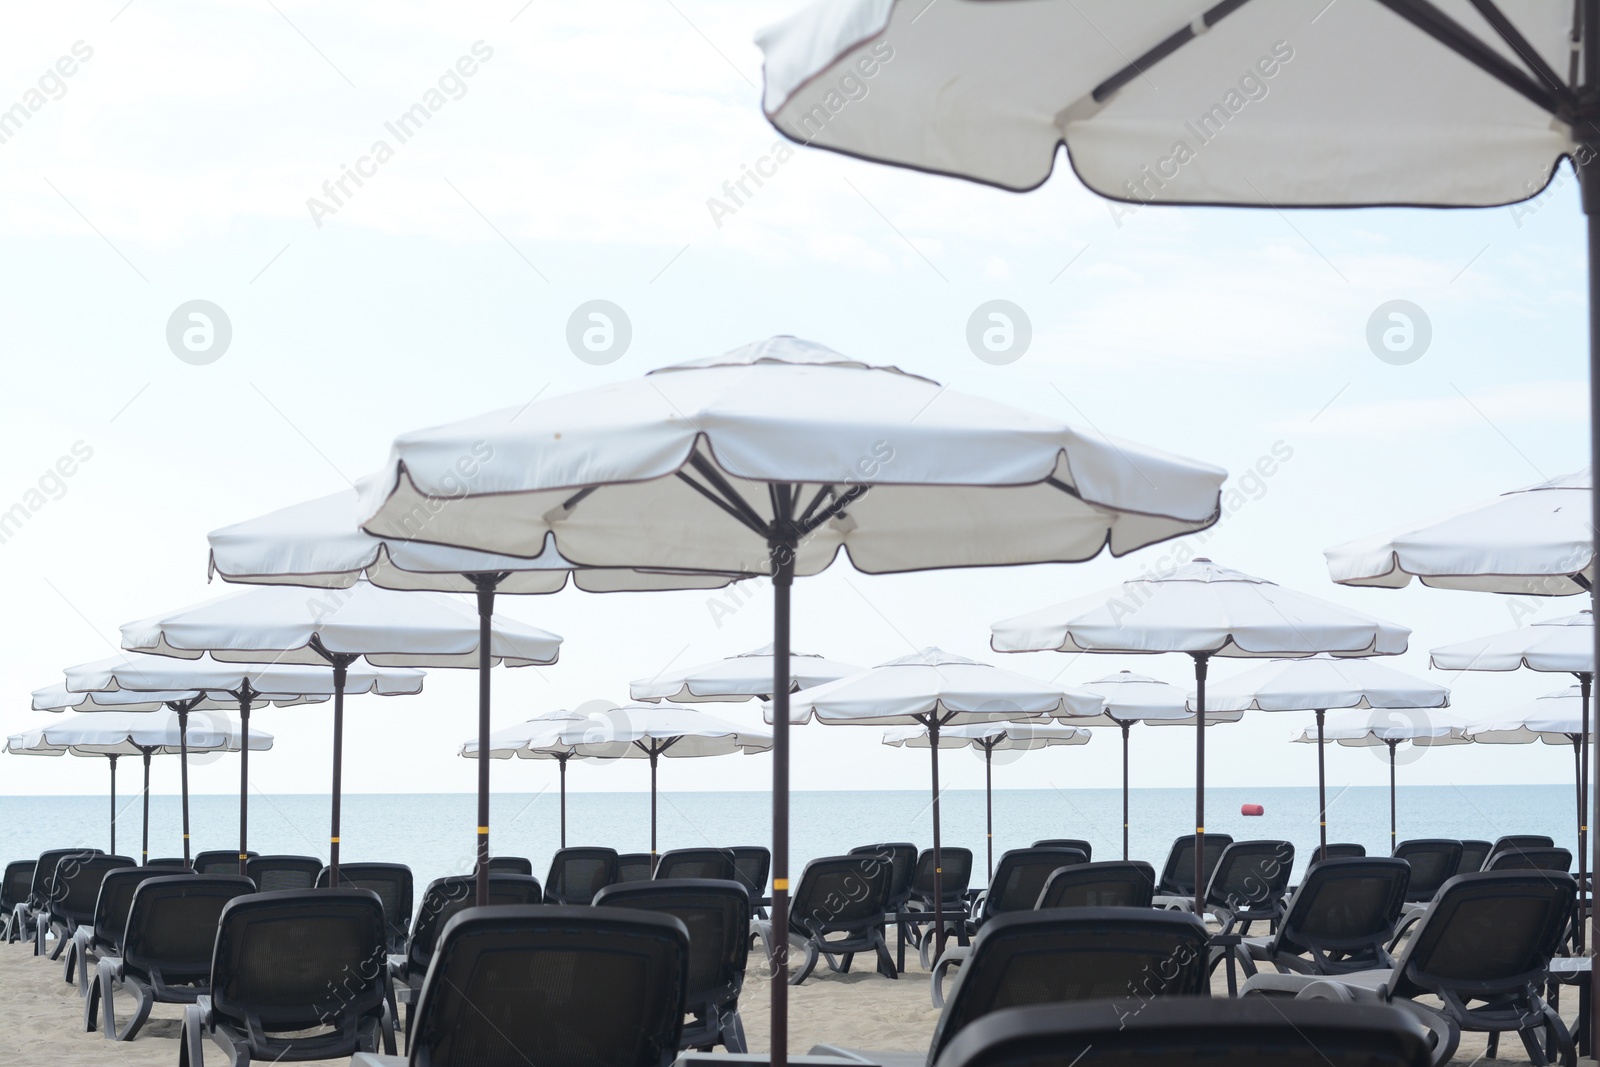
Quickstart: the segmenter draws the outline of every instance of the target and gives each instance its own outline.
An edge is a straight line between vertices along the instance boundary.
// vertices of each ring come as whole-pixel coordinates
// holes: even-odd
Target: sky
[[[1413,628],[1401,667],[1451,685],[1458,716],[1484,719],[1566,684],[1561,676],[1430,673],[1426,650],[1587,606],[1428,589],[1358,590],[1331,584],[1321,551],[1333,545],[1582,468],[1586,451],[1583,229],[1570,173],[1532,204],[1489,210],[1262,211],[1115,207],[1082,189],[1065,166],[1038,192],[1020,195],[800,149],[785,151],[760,113],[757,29],[792,12],[798,0],[616,0],[606,5],[490,0],[463,3],[87,0],[16,8],[0,41],[0,112],[22,103],[28,118],[0,128],[0,318],[6,382],[0,397],[0,512],[23,503],[29,518],[0,541],[0,726],[7,734],[40,724],[27,699],[67,665],[112,654],[120,624],[220,594],[206,573],[206,531],[344,487],[381,464],[396,433],[606,383],[780,333],[1229,469],[1246,500],[1204,540],[1216,561]],[[1165,549],[1080,564],[874,577],[839,566],[795,586],[795,647],[866,667],[930,645],[1066,684],[1129,668],[1187,685],[1186,658],[991,654],[989,623],[1131,579]],[[505,598],[502,612],[566,638],[558,665],[495,672],[495,726],[591,700],[624,700],[628,680],[745,651],[770,641],[771,595],[758,586],[730,601],[703,593]],[[475,727],[473,674],[435,669],[421,696],[350,701],[344,778],[348,792],[471,791],[476,767],[455,752]],[[794,735],[795,788],[926,788],[926,753],[882,747],[879,729],[806,726]],[[1212,784],[1300,785],[1315,781],[1311,750],[1285,744],[1310,714],[1256,714],[1210,735]],[[252,761],[252,783],[263,792],[325,792],[330,775],[329,715],[317,706],[260,712],[253,721],[277,736],[275,751]],[[1538,745],[1437,749],[1403,770],[1415,784],[1566,781],[1566,751]],[[1005,767],[1001,788],[1117,785],[1117,735],[1104,732],[1087,746],[1036,753]],[[4,759],[0,794],[98,793],[98,761]],[[1017,305],[1032,325],[1028,350],[1005,365],[980,359],[968,342],[969,319],[994,299]],[[1193,782],[1192,733],[1149,729],[1135,736],[1134,786]],[[1368,346],[1368,321],[1396,299],[1422,309],[1432,337],[1419,359],[1395,365]],[[665,768],[663,789],[766,789],[771,758],[738,756]],[[569,323],[597,299],[621,309],[631,338],[619,357],[602,365],[569,345]],[[572,790],[644,789],[642,760],[572,769]],[[1333,783],[1384,783],[1387,765],[1368,752],[1330,752]],[[551,763],[496,764],[496,788],[530,791],[549,785]],[[224,331],[183,340],[191,300],[222,309]],[[195,769],[198,792],[234,790],[237,765],[225,759]],[[982,761],[958,754],[944,760],[949,787],[982,787]],[[726,189],[757,165],[770,175],[734,202]],[[1240,480],[1264,456],[1283,457],[1269,477]],[[157,767],[155,789],[176,791],[176,768]],[[756,722],[756,706],[727,704],[724,716]],[[391,126],[432,100],[427,122]],[[1246,666],[1218,662],[1213,680]]]

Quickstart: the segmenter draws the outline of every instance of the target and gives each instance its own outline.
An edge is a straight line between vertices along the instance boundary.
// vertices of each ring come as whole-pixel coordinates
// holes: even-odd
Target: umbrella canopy
[[[204,691],[139,692],[126,690],[103,692],[72,692],[62,682],[32,691],[32,709],[36,711],[101,713],[106,712],[149,712],[167,709],[176,711],[175,705],[185,704],[184,712],[230,710],[237,708],[237,701],[230,696],[213,696]],[[281,695],[262,696],[261,702],[270,701],[280,707],[323,700],[320,696],[289,696]]]
[[[649,759],[651,778],[651,845],[652,871],[657,853],[657,770],[660,757],[688,758],[771,751],[773,735],[763,728],[746,726],[713,716],[697,709],[675,705],[635,703],[588,716],[585,722],[574,723],[560,730],[560,742],[571,746],[574,755],[603,759]]]
[[[1430,665],[1437,669],[1457,670],[1505,671],[1525,668],[1537,671],[1592,675],[1594,668],[1594,617],[1592,611],[1586,609],[1576,614],[1532,622],[1526,626],[1481,638],[1439,647],[1430,651]]]
[[[1223,471],[954,391],[894,367],[875,366],[791,337],[777,337],[706,360],[656,370],[643,379],[614,383],[399,437],[384,473],[365,493],[366,531],[532,558],[552,546],[578,565],[686,569],[771,575],[774,585],[774,699],[779,709],[774,737],[773,924],[781,930],[788,921],[788,730],[790,593],[794,575],[818,573],[844,549],[856,567],[873,572],[1089,559],[1107,548],[1117,554],[1212,524],[1218,519]],[[780,939],[771,994],[773,1063],[784,1067],[787,1047],[786,953]],[[494,450],[465,491],[455,465],[476,446]]]
[[[633,700],[651,702],[665,700],[680,703],[715,701],[738,701],[753,698],[770,699],[774,675],[773,646],[769,644],[755,650],[677,672],[663,672],[650,678],[630,682],[630,695]],[[791,691],[813,687],[861,671],[860,667],[829,660],[813,654],[790,652],[789,673]]]
[[[1414,677],[1377,661],[1320,656],[1261,664],[1214,685],[1207,694],[1208,704],[1228,710],[1281,712],[1314,710],[1318,738],[1323,734],[1326,710],[1365,709],[1429,709],[1449,706],[1450,691],[1447,687]],[[1326,779],[1323,748],[1318,747],[1318,773],[1320,858],[1325,858],[1327,831]]]
[[[110,773],[110,852],[116,854],[116,760],[123,755],[140,755],[143,765],[142,863],[149,862],[149,797],[151,756],[157,754],[186,754],[189,749],[237,752],[244,748],[244,737],[237,725],[223,717],[215,717],[201,726],[187,724],[187,713],[121,710],[69,715],[44,726],[7,737],[5,751],[12,754],[43,755],[106,756]],[[260,751],[272,748],[273,736],[258,731],[250,740],[250,748]]]
[[[1414,576],[1425,585],[1442,588],[1542,595],[1570,595],[1588,591],[1594,579],[1594,538],[1590,521],[1593,494],[1590,469],[1586,469],[1503,495],[1486,504],[1328,549],[1325,554],[1333,581],[1348,585],[1401,588]]]
[[[1168,574],[1134,580],[1115,588],[993,624],[991,643],[996,650],[1125,653],[1181,652],[1191,655],[1195,667],[1197,724],[1208,715],[1206,682],[1209,660],[1216,656],[1231,658],[1303,658],[1322,653],[1345,657],[1397,654],[1405,652],[1410,630],[1199,558]],[[1196,834],[1204,835],[1205,729],[1196,727]],[[1196,913],[1201,912],[1204,889],[1203,836],[1196,839]]]
[[[1122,743],[1123,859],[1129,859],[1130,806],[1129,802],[1130,770],[1129,752],[1131,727],[1138,722],[1154,725],[1194,725],[1198,717],[1189,711],[1185,689],[1142,674],[1124,670],[1084,684],[1080,688],[1098,694],[1104,700],[1104,711],[1091,717],[1073,717],[1067,720],[1072,724],[1092,727],[1111,726],[1121,728]],[[1236,722],[1243,718],[1243,712],[1217,711],[1208,707],[1205,725]]]
[[[1583,733],[1582,699],[1579,686],[1572,685],[1545,695],[1503,714],[1471,723],[1465,729],[1470,740],[1480,743],[1501,744],[1528,744],[1537,741],[1552,745],[1574,745]]]
[[[573,746],[562,739],[562,731],[571,728],[573,724],[586,722],[588,717],[577,712],[559,709],[490,734],[487,752],[490,759],[509,759],[514,756],[525,759],[552,759],[558,761],[560,788],[560,846],[566,848],[566,779],[567,763],[575,754]],[[460,752],[463,757],[477,759],[481,750],[479,738],[464,742]]]
[[[945,749],[968,747],[983,751],[985,763],[987,881],[993,881],[992,755],[996,751],[1033,751],[1053,746],[1086,744],[1092,737],[1090,730],[1075,727],[1032,723],[987,722],[948,727],[938,732],[937,747]],[[895,747],[930,748],[934,746],[933,733],[928,727],[901,727],[885,732],[882,743]]]

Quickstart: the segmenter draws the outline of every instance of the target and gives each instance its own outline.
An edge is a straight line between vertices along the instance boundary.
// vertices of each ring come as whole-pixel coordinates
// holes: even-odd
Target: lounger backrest
[[[1490,851],[1490,856],[1509,850],[1523,850],[1533,848],[1546,848],[1554,846],[1554,842],[1552,838],[1542,835],[1528,835],[1504,835],[1497,839],[1493,844]]]
[[[1518,989],[1531,982],[1541,989],[1549,961],[1559,945],[1574,907],[1578,887],[1571,875],[1549,871],[1499,871],[1458,875],[1444,885],[1396,960],[1395,976],[1388,984],[1395,995],[1410,996],[1446,989],[1491,994],[1498,990]]]
[[[0,881],[0,910],[8,914],[18,904],[27,900],[38,860],[29,859],[12,861],[6,865],[3,877]]]
[[[1508,870],[1545,870],[1571,872],[1572,856],[1568,849],[1557,847],[1528,847],[1521,849],[1509,849],[1493,853],[1483,868],[1491,871]]]
[[[1031,912],[1000,916],[982,927],[954,982],[933,1036],[928,1057],[930,1064],[959,1032],[974,1021],[1000,1008],[1114,998],[1124,1001],[1130,1011],[1156,996],[1207,996],[1208,935],[1203,923],[1194,915],[1148,909],[1086,908]]]
[[[224,906],[219,920],[211,970],[211,995],[214,1014],[239,1026],[283,1031],[326,1026],[337,1020],[383,1008],[387,974],[382,904],[368,889],[309,889],[258,893],[234,898]]]
[[[1330,843],[1323,849],[1319,848],[1313,852],[1313,859],[1363,858],[1367,855],[1364,845],[1357,843]]]
[[[1218,1064],[1272,1065],[1276,1067],[1428,1067],[1431,1058],[1428,1034],[1415,1018],[1393,1005],[1252,998],[1228,1000],[1160,999],[1132,1010],[1120,1003],[1009,1008],[979,1019],[951,1041],[934,1067],[1068,1067],[1213,1067]]]
[[[735,846],[727,849],[733,858],[736,878],[750,891],[753,912],[759,906],[758,902],[766,896],[771,866],[771,852],[764,846]]]
[[[1278,840],[1233,842],[1223,852],[1212,874],[1205,898],[1208,904],[1232,911],[1274,909],[1286,894],[1293,866],[1294,848],[1291,842]]]
[[[494,856],[489,859],[489,869],[491,873],[502,873],[529,876],[533,876],[533,870],[532,861],[526,857],[510,856]]]
[[[173,876],[185,872],[180,869],[146,866],[108,870],[103,877],[93,914],[93,935],[98,942],[114,945],[120,944],[126,925],[135,892],[143,882],[156,878]]]
[[[193,866],[196,873],[205,874],[240,874],[238,849],[205,850],[194,857]],[[259,855],[253,851],[246,851],[246,857],[253,859]]]
[[[266,855],[252,858],[248,861],[245,874],[255,882],[260,892],[273,892],[314,888],[323,863],[320,859],[308,856],[282,855]]]
[[[1481,870],[1489,857],[1493,849],[1492,843],[1488,841],[1472,839],[1464,839],[1461,843],[1463,847],[1461,860],[1456,873],[1471,873]]]
[[[444,926],[457,912],[476,904],[476,878],[472,875],[456,875],[435,879],[425,889],[410,936],[407,959],[408,970],[419,975],[424,972],[433,955],[438,937]],[[543,898],[540,885],[536,879],[527,876],[491,873],[489,877],[489,905],[540,904]]]
[[[1195,849],[1196,835],[1190,834],[1176,838],[1165,863],[1157,889],[1157,895],[1191,896],[1195,895]],[[1223,852],[1234,841],[1230,835],[1219,833],[1206,833],[1204,837],[1204,877],[1208,882]]]
[[[37,860],[33,879],[29,891],[29,902],[36,908],[42,909],[48,907],[53,894],[54,879],[58,864],[62,859],[70,857],[86,858],[93,855],[103,854],[100,849],[90,848],[65,849],[48,850],[42,853]]]
[[[1092,861],[1093,848],[1090,841],[1083,839],[1044,839],[1033,842],[1032,848],[1071,848],[1082,852],[1086,858],[1086,862]]]
[[[1312,950],[1325,956],[1366,958],[1374,968],[1386,962],[1381,950],[1402,912],[1411,875],[1410,863],[1398,857],[1336,858],[1313,864],[1290,900],[1273,946],[1274,951],[1296,955]]]
[[[414,883],[412,870],[405,864],[381,862],[361,862],[340,864],[339,885],[368,889],[378,894],[383,906],[391,951],[399,952],[409,934],[413,910]],[[319,872],[316,883],[317,888],[326,888],[330,884],[331,870],[325,867]]]
[[[791,929],[803,939],[817,932],[859,929],[880,922],[885,914],[892,867],[871,856],[858,855],[820,858],[807,863],[794,893],[790,914]]]
[[[617,861],[616,875],[610,884],[616,884],[647,881],[653,877],[652,869],[654,858],[649,852],[619,854]]]
[[[122,941],[123,958],[130,971],[148,976],[159,974],[168,983],[202,981],[209,978],[219,918],[224,907],[234,898],[256,892],[252,881],[240,875],[207,875],[183,873],[167,875],[142,882],[134,892]]]
[[[1035,910],[1074,907],[1123,907],[1146,908],[1151,906],[1155,880],[1153,866],[1141,861],[1109,861],[1096,863],[1086,863],[1057,869],[1049,876],[1035,904]]]
[[[734,876],[732,856],[722,850],[709,848],[674,849],[660,855],[654,876],[657,880],[672,879],[695,879],[732,880]]]
[[[187,870],[192,869],[191,864],[181,857],[161,857],[145,860],[144,866],[176,868]]]
[[[617,909],[560,907],[485,907],[454,917],[445,930],[408,1035],[411,1063],[445,1067],[460,1065],[535,1064],[544,1067],[667,1067],[676,1058],[683,1025],[689,936],[681,922],[670,916]]]
[[[1414,839],[1401,842],[1395,849],[1394,856],[1407,861],[1411,868],[1407,900],[1415,902],[1431,901],[1442,885],[1458,873],[1467,873],[1462,863],[1464,852],[1462,842],[1449,839]],[[1471,870],[1475,872],[1482,863],[1481,859]]]
[[[1047,881],[1057,869],[1088,863],[1086,855],[1078,849],[1035,847],[1009,850],[999,858],[983,909],[985,919],[1008,912],[1033,910]]]
[[[884,842],[854,847],[850,850],[849,855],[872,855],[891,866],[891,876],[889,906],[890,911],[899,911],[911,897],[914,879],[917,872],[918,851],[916,845],[910,842]]]
[[[970,885],[973,865],[973,854],[968,848],[941,847],[942,876],[941,881],[943,894],[947,902],[955,902],[963,899]],[[928,849],[920,853],[914,873],[911,896],[931,906],[934,893],[934,850]]]
[[[593,906],[627,908],[672,915],[684,923],[689,939],[689,956],[686,1000],[691,1011],[709,1004],[719,1004],[736,997],[743,984],[749,949],[748,895],[741,884],[728,880],[692,879],[656,880],[651,882],[608,886],[597,894]]]
[[[58,861],[52,888],[52,896],[49,909],[51,916],[71,926],[92,924],[94,917],[95,907],[105,875],[112,870],[136,867],[135,862],[129,857],[102,854],[82,858],[66,857]]]
[[[593,847],[562,848],[554,856],[544,887],[551,904],[589,904],[599,889],[618,880],[618,855],[614,849]]]

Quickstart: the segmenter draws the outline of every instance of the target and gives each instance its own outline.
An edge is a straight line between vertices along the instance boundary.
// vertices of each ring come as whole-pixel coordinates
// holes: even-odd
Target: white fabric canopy
[[[169,704],[187,704],[187,711],[202,712],[236,709],[238,701],[227,694],[196,696],[195,690],[156,692],[140,692],[121,690],[106,692],[72,692],[61,682],[35,690],[32,695],[32,709],[36,711],[97,713],[112,712],[153,712],[167,708]],[[325,699],[320,697],[274,695],[259,698],[281,707]]]
[[[1551,745],[1571,745],[1582,736],[1582,711],[1580,686],[1573,685],[1544,695],[1533,701],[1500,715],[1469,724],[1465,732],[1473,742],[1495,744],[1527,744],[1538,740]]]
[[[198,605],[126,624],[121,628],[123,646],[131,651],[194,659],[208,653],[216,661],[320,665],[325,674],[331,655],[354,655],[381,667],[479,667],[480,620],[474,604],[456,595],[425,591],[394,591],[360,580],[348,588],[316,593],[287,584],[233,592]],[[491,622],[490,661],[515,666],[555,663],[562,640],[559,636],[496,613]]]
[[[1456,670],[1507,671],[1522,667],[1541,672],[1579,673],[1594,671],[1594,628],[1592,611],[1585,610],[1576,614],[1534,622],[1526,626],[1481,638],[1435,648],[1430,653],[1430,663],[1435,669]]]
[[[190,660],[131,652],[67,668],[64,672],[67,689],[74,692],[104,692],[122,690],[134,692],[205,691],[215,696],[250,689],[260,694],[282,694],[326,698],[333,694],[333,674],[326,668],[292,664],[252,664],[220,662],[208,656]],[[402,695],[420,692],[424,672],[408,668],[380,668],[354,663],[349,669],[345,692]],[[260,695],[262,702],[274,698]]]
[[[1233,711],[1261,711],[1278,712],[1347,709],[1397,709],[1440,708],[1449,706],[1450,688],[1415,677],[1376,661],[1321,655],[1304,659],[1268,662],[1207,686],[1207,707]],[[1188,699],[1190,709],[1195,705],[1192,693]]]
[[[991,644],[999,652],[1041,651],[1129,653],[1187,652],[1239,658],[1298,658],[1325,652],[1347,657],[1404,653],[1411,630],[1201,559],[1182,566],[1169,576],[1134,580],[1117,587],[993,624]]]
[[[637,703],[591,715],[584,721],[567,725],[558,732],[558,744],[569,745],[576,755],[602,759],[651,758],[652,753],[673,758],[716,756],[742,752],[748,754],[767,751],[773,746],[770,732],[760,726],[747,726],[714,716],[694,708],[665,704]]]
[[[508,759],[514,756],[527,759],[553,759],[574,754],[574,746],[562,738],[563,731],[572,729],[578,724],[588,723],[590,717],[562,709],[544,714],[495,732],[490,735],[489,757],[493,759]],[[463,743],[459,754],[467,758],[478,758],[479,740],[474,738]]]
[[[159,754],[177,755],[185,740],[190,751],[239,751],[244,743],[238,725],[221,716],[207,715],[198,722],[189,722],[185,737],[180,730],[178,714],[169,711],[150,713],[111,712],[68,715],[52,723],[7,738],[6,751],[16,754],[58,754],[69,751],[76,755],[142,755],[147,749]],[[270,750],[274,740],[271,734],[251,729],[250,748],[254,751]]]
[[[1050,177],[1059,145],[1081,181],[1103,196],[1141,202],[1309,206],[1353,203],[1487,205],[1523,200],[1538,190],[1560,157],[1576,149],[1572,131],[1543,108],[1481,71],[1380,3],[1308,4],[1285,0],[1229,5],[1180,0],[1075,0],[1071,3],[896,0],[821,0],[757,35],[764,55],[764,112],[781,133],[801,143],[866,158],[1026,191]],[[1543,60],[1565,77],[1575,8],[1566,0],[1499,4]],[[1513,50],[1465,0],[1439,0],[1437,6],[1460,24],[1465,37],[1532,83]]]
[[[1103,705],[1098,695],[1032,678],[932,647],[796,694],[791,703],[790,722],[805,723],[813,716],[825,724],[874,725],[926,724],[928,718],[938,718],[942,726],[1057,716],[1096,714]],[[774,721],[771,702],[763,706],[767,722]]]
[[[1092,726],[1118,726],[1141,721],[1149,725],[1195,725],[1195,715],[1188,709],[1186,691],[1181,687],[1139,673],[1123,670],[1083,684],[1078,687],[1098,695],[1104,700],[1104,711],[1091,717],[1071,717],[1063,720],[1074,725]],[[1208,706],[1206,718],[1208,725],[1237,722],[1243,718],[1243,711],[1220,711]]]
[[[989,722],[946,727],[940,729],[939,744],[940,749],[971,748],[996,751],[1031,751],[1061,745],[1084,745],[1092,738],[1092,731],[1071,726],[1018,722]],[[891,747],[931,748],[929,731],[926,727],[906,726],[885,731],[882,743]]]
[[[749,652],[679,671],[665,671],[651,678],[639,679],[630,683],[630,695],[634,700],[650,702],[665,700],[677,703],[715,701],[735,701],[770,697],[774,675],[773,650],[770,644]],[[804,653],[790,653],[790,676],[793,689],[805,689],[859,672],[862,668]]]
[[[358,490],[354,489],[294,505],[210,532],[210,569],[230,582],[347,588],[361,576],[383,588],[468,593],[477,591],[469,575],[505,573],[496,591],[511,594],[545,594],[560,591],[570,576],[577,587],[592,592],[692,588],[719,588],[733,579],[711,574],[674,574],[607,568],[576,568],[552,548],[531,559],[446,547],[406,537],[378,538],[360,530],[361,506]]]
[[[549,534],[566,558],[580,564],[769,573],[774,500],[767,484],[797,485],[787,539],[795,541],[795,573],[817,574],[844,548],[857,569],[877,573],[935,568],[1088,559],[1108,546],[1115,555],[1213,524],[1225,472],[953,390],[892,367],[871,367],[809,342],[778,336],[708,360],[659,369],[644,377],[514,407],[396,438],[386,472],[365,494],[368,532],[532,557],[544,551]],[[463,495],[456,462],[477,445],[494,449]],[[835,501],[858,494],[841,513]]]
[[[1360,723],[1337,723],[1324,728],[1322,741],[1326,744],[1336,743],[1343,747],[1380,747],[1392,742],[1410,742],[1418,747],[1439,747],[1470,743],[1471,739],[1466,734],[1466,723],[1432,716],[1409,719],[1394,717]],[[1315,727],[1307,727],[1293,734],[1292,742],[1315,744],[1318,740]]]
[[[1594,577],[1594,537],[1590,525],[1593,483],[1587,469],[1502,495],[1488,503],[1328,549],[1325,554],[1333,581],[1349,585],[1400,588],[1416,576],[1424,585],[1445,588],[1534,595],[1570,595],[1587,591],[1573,576],[1581,574],[1591,584]]]

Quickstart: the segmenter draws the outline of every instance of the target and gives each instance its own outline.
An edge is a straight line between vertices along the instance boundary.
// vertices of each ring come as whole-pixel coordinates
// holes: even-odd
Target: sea
[[[434,877],[471,871],[475,846],[476,798],[471,794],[350,794],[343,798],[341,860],[402,862],[412,867],[419,887]],[[1402,786],[1398,792],[1398,839],[1434,837],[1494,839],[1505,834],[1543,834],[1576,851],[1576,796],[1571,785],[1487,785],[1483,786]],[[911,841],[925,848],[932,844],[931,796],[925,791],[796,791],[791,798],[791,871],[797,877],[805,861],[874,842]],[[1120,789],[1005,790],[993,793],[994,856],[1046,837],[1082,838],[1092,842],[1095,860],[1122,857],[1122,802]],[[30,858],[49,848],[87,846],[111,850],[111,810],[108,796],[0,796],[0,859]],[[764,792],[673,792],[658,794],[657,849],[770,843],[771,795]],[[1206,827],[1241,840],[1280,839],[1294,843],[1296,871],[1309,862],[1318,841],[1315,787],[1208,789]],[[326,859],[330,808],[326,794],[252,794],[249,805],[249,848],[263,854],[311,855]],[[621,852],[649,851],[650,841],[649,793],[574,792],[567,796],[567,844],[611,846]],[[492,797],[491,846],[492,854],[527,856],[541,878],[560,842],[559,795],[498,793]],[[1193,830],[1193,790],[1143,788],[1130,792],[1129,854],[1161,867],[1175,837]],[[1361,843],[1371,856],[1389,853],[1389,792],[1381,786],[1330,790],[1328,841]],[[973,850],[976,885],[985,871],[986,822],[984,791],[950,790],[941,795],[942,843]],[[236,847],[238,839],[238,798],[225,795],[191,796],[192,851]],[[150,797],[149,854],[154,858],[182,855],[179,799],[173,795]],[[118,796],[115,851],[138,859],[141,850],[142,798]],[[1261,804],[1262,816],[1242,816],[1243,804]]]

